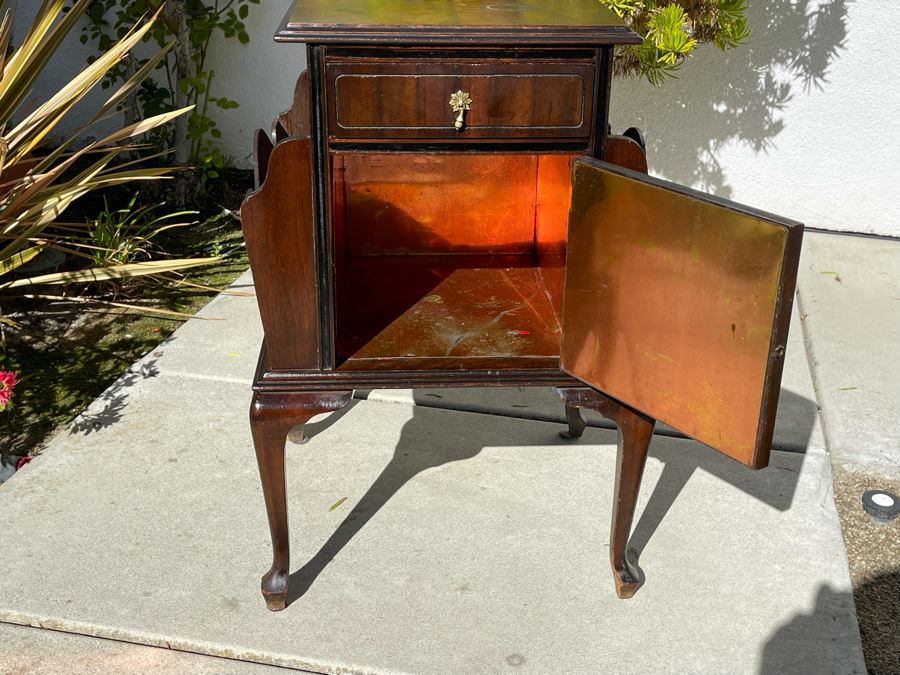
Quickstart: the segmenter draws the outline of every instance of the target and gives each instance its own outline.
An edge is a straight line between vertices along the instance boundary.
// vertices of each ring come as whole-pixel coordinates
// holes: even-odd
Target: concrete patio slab
[[[258,593],[259,577],[269,564],[268,534],[246,417],[248,394],[246,385],[183,377],[134,375],[91,408],[77,433],[59,435],[42,455],[0,489],[0,514],[5,572],[0,578],[0,620],[213,655],[325,672],[521,672],[805,672],[865,673],[827,458],[816,448],[805,454],[775,452],[771,468],[755,473],[687,440],[657,437],[651,448],[634,538],[648,582],[632,601],[617,601],[609,575],[606,546],[614,468],[614,433],[590,428],[578,443],[560,441],[554,424],[364,400],[314,426],[311,443],[287,448],[295,588],[305,592],[285,612],[268,613]]]
[[[5,623],[0,623],[0,663],[6,675],[27,675],[37,673],[51,673],[55,675],[131,675],[138,672],[144,675],[182,675],[186,673],[193,675],[277,675],[289,672],[282,668],[129,643]]]
[[[198,312],[195,319],[189,321],[131,368],[132,372],[149,372],[161,374],[251,384],[263,337],[251,272],[247,270],[227,289],[241,295],[220,294]]]
[[[805,238],[799,283],[800,307],[805,316],[804,324],[813,373],[824,420],[824,429],[829,450],[834,461],[900,475],[900,303],[900,241],[862,237],[828,235],[811,233]]]

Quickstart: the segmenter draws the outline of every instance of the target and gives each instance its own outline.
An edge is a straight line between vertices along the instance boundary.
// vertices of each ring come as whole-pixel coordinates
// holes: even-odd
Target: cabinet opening
[[[559,351],[567,220],[571,193],[571,161],[578,153],[548,153],[544,154],[448,152],[429,154],[397,152],[332,152],[332,209],[335,301],[335,343],[338,368],[403,368],[397,360],[415,359],[415,368],[470,368],[472,358],[485,361],[487,367],[516,368],[555,364]]]

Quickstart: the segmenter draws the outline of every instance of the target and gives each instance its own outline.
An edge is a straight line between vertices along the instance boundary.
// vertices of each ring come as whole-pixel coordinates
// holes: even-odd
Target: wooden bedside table
[[[268,608],[283,609],[288,601],[289,556],[284,461],[285,438],[292,427],[348,404],[355,388],[532,385],[559,387],[569,422],[568,437],[579,437],[585,427],[578,408],[594,408],[618,424],[619,442],[610,553],[616,589],[622,599],[633,595],[643,576],[626,551],[638,490],[656,419],[756,469],[768,462],[802,234],[802,225],[646,176],[646,159],[638,133],[615,137],[607,132],[613,46],[639,43],[641,39],[595,0],[535,4],[460,0],[392,0],[372,9],[357,1],[299,0],[289,12],[275,40],[306,44],[309,68],[298,80],[292,109],[280,116],[271,135],[257,132],[256,153],[258,190],[246,199],[241,215],[265,332],[250,416],[274,548],[274,563],[261,582]]]

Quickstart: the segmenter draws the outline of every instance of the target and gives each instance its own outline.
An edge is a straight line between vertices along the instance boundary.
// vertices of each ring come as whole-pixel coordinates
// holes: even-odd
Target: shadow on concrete
[[[128,395],[127,390],[141,380],[158,376],[159,370],[154,361],[149,361],[141,365],[140,370],[127,373],[120,378],[100,396],[99,400],[102,404],[102,408],[98,410],[88,409],[71,422],[68,428],[69,434],[77,434],[88,435],[121,421],[123,411],[127,404]]]
[[[734,143],[749,146],[756,153],[765,152],[774,147],[776,137],[784,130],[789,104],[799,83],[807,91],[826,87],[830,67],[844,48],[847,35],[847,10],[850,0],[827,0],[817,3],[810,0],[764,0],[748,3],[747,17],[752,33],[744,46],[722,53],[710,45],[703,47],[700,54],[685,64],[678,79],[668,81],[658,90],[645,82],[623,83],[613,89],[613,118],[621,127],[636,126],[645,130],[651,172],[664,178],[728,198],[732,192],[717,154],[724,145]]]
[[[633,530],[630,545],[637,559],[696,470],[701,469],[778,510],[785,511],[790,508],[803,461],[803,453],[808,444],[817,415],[817,405],[812,401],[784,389],[780,393],[779,414],[790,412],[792,446],[789,451],[793,457],[786,457],[780,462],[770,461],[769,467],[757,472],[751,471],[711,449],[698,443],[691,447],[691,458],[677,457],[662,448],[655,453],[652,444],[650,454],[664,463],[663,471]]]
[[[759,675],[781,675],[785,673],[825,673],[885,675],[900,673],[900,638],[896,628],[900,619],[900,611],[896,593],[900,579],[900,573],[879,576],[865,582],[851,594],[834,590],[827,586],[820,587],[812,612],[798,614],[776,629],[763,646]],[[860,598],[877,599],[881,620],[876,634],[862,632],[862,650],[865,656],[865,667],[860,662],[859,633],[850,631],[854,625],[838,619],[854,612],[854,594],[860,617],[860,626],[863,627],[863,608],[860,604]]]
[[[532,445],[587,443],[584,439],[574,441],[562,439],[548,427],[548,435],[536,438],[532,427],[509,421],[505,424],[481,423],[478,418],[440,415],[425,405],[412,406],[413,417],[405,423],[391,460],[347,516],[314,556],[290,576],[288,604],[305,594],[325,568],[382,507],[408,482],[426,470],[474,457],[485,447],[525,447]],[[637,522],[630,543],[638,558],[694,472],[700,468],[779,510],[787,510],[791,504],[803,461],[802,453],[786,453],[763,472],[755,472],[699,444],[691,444],[689,453],[651,442],[650,455],[663,462],[663,472]],[[784,390],[782,396],[793,397],[790,408],[804,410],[807,439],[812,429],[816,413],[816,404]],[[308,424],[306,434],[311,438],[336,423],[356,401],[321,422]],[[597,537],[608,537],[608,532],[597,532]],[[417,403],[422,395],[418,390],[415,394]],[[607,486],[611,498],[613,486]],[[466,429],[457,428],[464,421]],[[612,436],[607,442],[614,443]]]
[[[866,580],[854,588],[854,596],[862,641],[863,650],[870,675],[895,675],[900,672],[900,561],[897,560],[895,569]]]

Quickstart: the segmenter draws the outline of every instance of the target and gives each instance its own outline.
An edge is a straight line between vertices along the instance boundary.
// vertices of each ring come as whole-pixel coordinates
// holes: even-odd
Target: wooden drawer
[[[375,60],[340,60],[327,63],[329,135],[332,139],[383,140],[560,139],[586,139],[590,137],[594,94],[595,64],[589,59],[504,60],[500,59],[445,59],[426,61],[406,58]],[[470,110],[465,113],[465,125],[459,132],[454,125],[457,115],[450,107],[450,95],[459,90],[468,93],[472,101]]]

